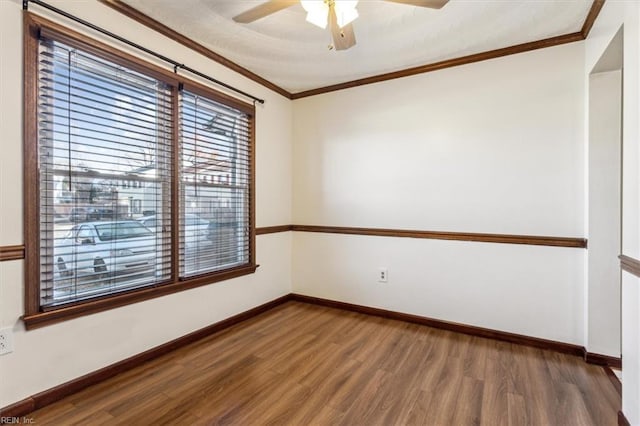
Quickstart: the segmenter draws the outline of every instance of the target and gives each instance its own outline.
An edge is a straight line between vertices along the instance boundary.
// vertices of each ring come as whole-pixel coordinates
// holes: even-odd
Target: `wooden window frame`
[[[24,186],[25,292],[23,321],[28,330],[114,308],[254,273],[257,268],[255,250],[255,106],[232,97],[108,45],[25,10],[23,14],[24,110],[23,122]],[[40,212],[38,160],[38,123],[36,119],[38,107],[38,47],[41,31],[61,42],[78,48],[158,79],[171,86],[172,96],[172,156],[174,163],[171,173],[171,220],[172,240],[171,277],[169,281],[140,288],[73,302],[45,309],[40,304],[40,233],[39,216]],[[179,222],[180,184],[178,180],[179,142],[179,89],[181,85],[194,89],[207,98],[237,109],[249,115],[250,142],[249,203],[249,260],[247,264],[190,278],[180,279],[178,271],[179,263],[178,253],[179,245],[178,230]]]

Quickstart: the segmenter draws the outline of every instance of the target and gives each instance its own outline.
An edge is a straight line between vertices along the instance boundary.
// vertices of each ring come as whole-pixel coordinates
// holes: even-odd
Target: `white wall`
[[[26,332],[19,318],[23,313],[23,271],[26,265],[21,261],[0,262],[0,328],[10,327],[14,329],[15,351],[0,357],[0,407],[80,376],[291,292],[291,237],[289,233],[257,236],[257,261],[261,265],[255,274],[147,301]],[[266,99],[265,106],[257,105],[257,171],[257,227],[291,223],[291,102],[253,82],[128,19],[96,1],[53,1],[58,7],[126,37],[253,94]],[[1,0],[0,5],[0,129],[2,153],[0,157],[0,245],[22,244],[22,31],[21,0]],[[32,11],[42,11],[37,6],[31,5]]]
[[[640,95],[639,77],[640,73],[640,33],[639,29],[640,7],[639,2],[607,1],[604,6],[585,44],[585,76],[590,73],[619,29],[623,26],[624,46],[623,75],[623,122],[622,137],[623,141],[622,212],[622,253],[635,258],[640,258],[640,155],[638,140],[640,111],[639,107]],[[622,352],[623,365],[622,378],[623,386],[622,409],[631,424],[640,426],[640,279],[623,271],[622,278]]]
[[[294,223],[301,224],[584,237],[584,61],[582,43],[575,43],[302,99],[294,101]],[[584,345],[585,249],[315,234],[295,232],[293,286],[295,292]],[[376,283],[376,269],[389,267],[389,284]]]
[[[619,357],[621,353],[621,322],[620,301],[621,285],[619,256],[621,248],[621,144],[622,74],[619,70],[593,74],[589,76],[589,94],[588,195],[588,247],[588,338],[586,346],[590,352]]]

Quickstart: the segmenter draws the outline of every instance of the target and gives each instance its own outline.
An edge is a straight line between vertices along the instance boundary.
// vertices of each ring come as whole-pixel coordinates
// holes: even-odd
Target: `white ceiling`
[[[305,22],[305,12],[299,4],[249,24],[237,24],[231,17],[262,3],[258,0],[122,0],[127,4],[292,93],[344,82],[550,37],[580,31],[591,6],[592,0],[452,0],[440,10],[429,9],[377,0],[360,0],[358,4],[359,17],[354,23],[357,45],[345,51],[329,50],[330,33]]]

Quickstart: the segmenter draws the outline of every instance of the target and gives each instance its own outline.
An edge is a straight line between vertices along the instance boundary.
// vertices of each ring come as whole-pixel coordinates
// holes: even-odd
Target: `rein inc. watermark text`
[[[0,424],[35,424],[35,420],[31,417],[25,417],[27,416],[19,417],[11,417],[5,416],[7,417],[0,417]]]

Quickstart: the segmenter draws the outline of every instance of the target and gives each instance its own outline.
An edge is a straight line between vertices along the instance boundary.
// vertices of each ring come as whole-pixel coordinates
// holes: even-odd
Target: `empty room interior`
[[[350,0],[0,0],[0,424],[458,425],[640,425],[640,2],[616,0]]]

